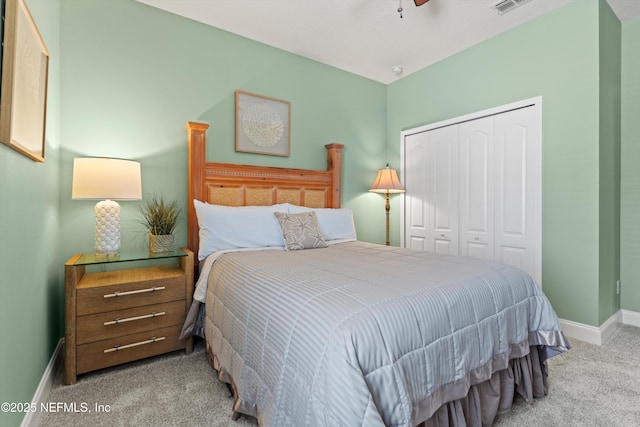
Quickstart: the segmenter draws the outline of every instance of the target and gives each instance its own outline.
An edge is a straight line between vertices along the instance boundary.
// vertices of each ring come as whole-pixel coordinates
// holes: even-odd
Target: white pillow
[[[286,212],[287,207],[283,205],[263,206],[251,206],[233,207],[209,204],[194,199],[194,204],[199,226],[199,244],[198,259],[202,260],[215,251],[240,248],[284,247],[284,242],[278,221],[273,212]]]
[[[295,205],[288,204],[288,213],[298,213],[312,211],[316,212],[317,221],[325,241],[338,240],[357,240],[352,210],[349,208],[311,208]]]

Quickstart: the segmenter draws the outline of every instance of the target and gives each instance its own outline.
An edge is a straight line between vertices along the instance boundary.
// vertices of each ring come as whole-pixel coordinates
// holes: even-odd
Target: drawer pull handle
[[[104,322],[105,326],[139,320],[151,318],[164,315],[167,314],[164,312],[155,312],[145,315],[138,316],[120,319],[121,318],[117,318],[111,321]]]
[[[117,291],[111,294],[108,294],[104,295],[104,298],[110,298],[122,296],[132,295],[136,294],[152,292],[166,289],[163,285],[162,287],[154,287],[145,289],[133,290],[135,291],[117,292]]]
[[[164,337],[153,337],[151,339],[130,344],[124,345],[115,345],[114,347],[110,348],[104,350],[104,353],[107,353],[126,349],[142,345],[150,344],[155,342],[164,340],[166,338]]]

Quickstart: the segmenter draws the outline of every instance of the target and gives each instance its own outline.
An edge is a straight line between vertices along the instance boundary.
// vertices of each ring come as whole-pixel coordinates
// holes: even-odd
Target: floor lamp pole
[[[388,246],[390,245],[389,230],[390,220],[389,222],[390,206],[390,192],[386,192],[385,195],[385,201],[386,221],[386,245]]]

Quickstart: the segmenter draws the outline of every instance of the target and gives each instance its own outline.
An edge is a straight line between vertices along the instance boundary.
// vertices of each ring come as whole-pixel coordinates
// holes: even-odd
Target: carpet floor
[[[48,427],[63,426],[168,426],[255,427],[255,421],[243,417],[236,421],[231,420],[231,400],[226,386],[218,381],[214,370],[208,365],[201,343],[191,355],[177,352],[80,376],[76,385],[64,386],[60,372],[49,396],[50,407],[59,408],[59,412],[45,413],[40,420],[40,425]],[[494,425],[499,427],[522,426],[640,426],[640,328],[624,325],[601,347],[570,339],[572,350],[549,360],[549,396],[528,403],[522,399],[516,399],[511,412],[498,417]]]

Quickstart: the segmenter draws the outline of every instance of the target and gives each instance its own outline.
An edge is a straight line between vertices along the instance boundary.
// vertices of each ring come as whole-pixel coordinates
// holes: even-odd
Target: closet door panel
[[[426,168],[428,172],[427,179],[427,191],[426,195],[428,214],[429,233],[427,239],[432,251],[442,254],[458,255],[458,219],[458,126],[448,126],[428,132],[428,144]]]
[[[427,236],[428,234],[428,224],[427,201],[425,196],[427,193],[427,169],[425,166],[427,162],[428,140],[428,136],[426,132],[406,136],[405,143],[405,170],[404,185],[407,190],[404,196],[405,228],[405,246],[417,250],[428,250]]]
[[[495,222],[496,226],[495,236],[498,259],[506,263],[520,267],[535,278],[535,196],[537,176],[535,165],[536,161],[534,117],[532,108],[524,108],[495,116],[496,184]]]
[[[494,122],[493,116],[460,123],[459,172],[460,180],[459,184],[460,190],[459,215],[460,221],[460,255],[467,255],[487,259],[494,259],[494,237],[493,180],[494,156],[493,144]]]

